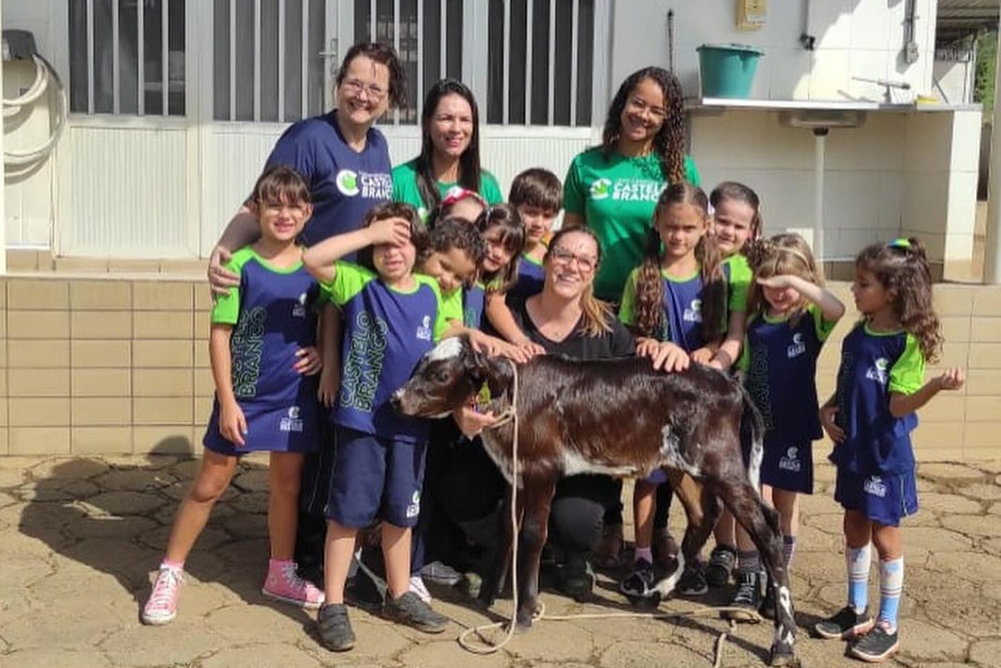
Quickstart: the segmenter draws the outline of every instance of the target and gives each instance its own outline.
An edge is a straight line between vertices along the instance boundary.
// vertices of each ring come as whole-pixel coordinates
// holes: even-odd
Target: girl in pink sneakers
[[[251,208],[260,223],[261,239],[235,253],[227,267],[240,276],[240,285],[216,300],[211,314],[210,355],[216,393],[212,415],[203,441],[205,448],[199,472],[179,509],[153,591],[142,612],[144,624],[166,624],[174,618],[183,577],[184,562],[207,521],[212,507],[229,485],[240,456],[251,451],[269,451],[269,525],[271,560],[263,588],[264,596],[306,608],[318,608],[324,599],[323,592],[298,576],[292,558],[295,540],[300,474],[304,454],[318,448],[317,375],[323,365],[316,346],[316,316],[313,306],[319,285],[304,268],[297,238],[312,213],[308,187],[299,174],[283,166],[266,170],[254,187]]]

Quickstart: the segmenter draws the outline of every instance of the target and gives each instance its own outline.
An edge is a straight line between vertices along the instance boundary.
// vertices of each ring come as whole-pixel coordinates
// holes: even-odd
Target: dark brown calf
[[[512,422],[483,432],[484,447],[510,483],[518,485],[518,513],[522,520],[519,559],[519,626],[528,627],[537,604],[540,557],[546,538],[550,505],[559,478],[587,472],[627,477],[643,476],[660,467],[666,471],[689,518],[676,571],[656,586],[662,598],[671,593],[683,570],[704,545],[719,515],[718,497],[752,537],[770,576],[777,607],[771,665],[784,665],[794,658],[795,623],[777,513],[763,504],[743,464],[740,446],[742,420],[753,433],[752,469],[755,479],[760,464],[762,421],[742,387],[722,372],[697,365],[680,374],[655,372],[647,359],[635,358],[601,361],[579,361],[543,355],[518,368],[518,481],[513,480],[512,447],[514,428]],[[514,378],[511,363],[476,353],[464,337],[446,339],[423,359],[410,380],[392,396],[394,405],[404,414],[439,418],[464,405],[485,386],[489,388],[490,410],[499,415],[510,406]],[[499,592],[511,561],[510,527],[494,573],[484,584],[481,597],[489,604]]]

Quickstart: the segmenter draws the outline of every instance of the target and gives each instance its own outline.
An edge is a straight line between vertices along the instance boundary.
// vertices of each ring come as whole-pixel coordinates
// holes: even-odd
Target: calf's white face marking
[[[460,356],[463,349],[462,341],[457,337],[450,337],[443,340],[433,349],[428,354],[427,360],[432,361],[441,361],[456,358]]]

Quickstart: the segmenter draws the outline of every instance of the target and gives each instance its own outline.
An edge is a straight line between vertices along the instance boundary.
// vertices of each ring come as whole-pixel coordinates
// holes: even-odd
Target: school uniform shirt
[[[661,320],[661,330],[651,337],[659,341],[671,341],[690,354],[706,344],[702,334],[702,307],[704,286],[700,268],[691,276],[680,278],[669,276],[665,269],[661,271],[663,294],[663,316]],[[637,323],[636,308],[637,281],[642,267],[638,267],[629,274],[621,299],[619,314],[620,321],[627,326],[635,327]],[[747,283],[734,281],[733,265],[723,262],[722,269],[726,287],[727,312],[746,310]]]
[[[416,443],[426,441],[428,425],[426,420],[401,416],[388,404],[390,395],[407,381],[423,355],[431,350],[447,326],[447,319],[461,319],[461,312],[450,313],[445,310],[437,281],[427,276],[414,274],[415,286],[407,292],[388,287],[374,272],[349,262],[337,261],[334,281],[320,283],[323,297],[341,308],[344,322],[341,381],[337,400],[327,417],[336,425],[394,440]]]
[[[417,209],[422,221],[426,219],[430,212],[427,205],[423,200],[417,184],[417,158],[397,166],[392,171],[392,195],[393,201],[408,203],[412,205]],[[504,198],[497,180],[491,173],[481,169],[479,195],[490,205],[503,202]],[[443,198],[450,189],[457,186],[459,182],[452,182],[436,181],[439,193]]]
[[[212,450],[226,454],[257,450],[303,452],[314,451],[318,446],[317,376],[305,376],[294,369],[298,349],[315,345],[317,317],[314,308],[318,293],[318,284],[300,262],[289,268],[275,268],[248,246],[235,253],[227,266],[240,277],[240,285],[217,299],[211,313],[211,322],[234,325],[230,340],[232,384],[235,396],[247,420],[246,446],[238,449],[220,434],[218,424],[220,406],[216,398],[204,442]]]
[[[745,385],[763,418],[769,439],[773,442],[788,445],[805,445],[824,436],[818,416],[818,400],[815,380],[817,359],[824,343],[837,323],[825,321],[819,307],[810,303],[801,314],[797,323],[793,326],[788,317],[772,318],[763,313],[752,317],[747,328],[744,347],[738,366],[745,374]]]
[[[346,143],[336,122],[336,110],[326,114],[296,122],[282,134],[267,160],[266,167],[285,165],[298,171],[308,183],[314,212],[301,234],[302,244],[309,246],[333,236],[359,229],[371,206],[390,201],[392,194],[391,166],[386,139],[378,129],[370,128],[367,133],[365,148],[358,153]]]
[[[480,329],[484,310],[486,290],[482,282],[477,281],[471,288],[461,288],[463,320],[463,324],[467,327],[473,329]]]
[[[899,418],[892,417],[889,407],[890,394],[894,392],[909,395],[917,391],[923,384],[925,360],[915,335],[905,332],[884,333],[872,331],[866,321],[861,321],[843,341],[841,360],[837,381],[836,398],[838,410],[835,416],[836,422],[845,432],[845,440],[836,444],[830,458],[833,463],[855,473],[869,475],[901,473],[913,470],[915,463],[910,434],[919,422],[914,412]]]
[[[517,280],[505,296],[509,301],[524,300],[541,292],[544,286],[545,273],[542,261],[523,253],[519,261]]]
[[[581,152],[573,159],[565,180],[563,206],[566,212],[583,216],[588,227],[598,236],[604,256],[594,282],[595,294],[601,299],[614,302],[620,298],[629,272],[641,263],[644,242],[651,227],[657,200],[667,184],[667,176],[663,173],[659,156],[655,154],[639,157],[626,157],[614,152],[606,159],[602,147]],[[692,157],[686,156],[684,162],[685,180],[699,186],[700,178]]]

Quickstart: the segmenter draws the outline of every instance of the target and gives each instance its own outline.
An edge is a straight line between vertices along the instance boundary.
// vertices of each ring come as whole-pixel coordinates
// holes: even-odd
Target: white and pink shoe
[[[180,591],[184,583],[183,571],[178,568],[162,565],[160,569],[150,597],[142,611],[142,622],[148,625],[161,625],[166,624],[175,619]]]
[[[324,603],[325,597],[323,592],[310,582],[298,576],[296,564],[292,561],[286,561],[282,562],[272,561],[269,566],[269,571],[262,589],[262,594],[269,598],[291,604],[306,609],[317,609]]]

